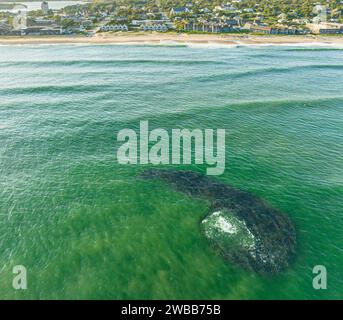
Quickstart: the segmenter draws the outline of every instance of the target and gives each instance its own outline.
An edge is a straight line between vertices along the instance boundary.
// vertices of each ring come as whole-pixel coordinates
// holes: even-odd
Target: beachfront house
[[[0,26],[0,35],[7,35],[10,31],[11,30],[10,26],[4,23],[1,23]]]
[[[339,28],[330,28],[320,29],[319,32],[321,34],[343,34],[343,26]]]
[[[271,27],[269,26],[265,26],[254,24],[250,24],[248,27],[251,32],[254,32],[264,34],[270,34],[271,32]]]
[[[5,26],[0,26],[0,35],[3,36],[3,35],[8,36],[19,36],[24,35],[24,31],[22,30],[14,30],[9,27]]]
[[[236,25],[220,22],[209,22],[205,20],[201,20],[203,21],[198,21],[197,23],[193,22],[191,22],[185,25],[184,30],[187,31],[195,31],[204,32],[215,33],[236,32],[240,32],[241,28],[236,26]]]
[[[35,25],[46,26],[50,26],[56,24],[55,20],[50,19],[46,19],[43,17],[36,17],[38,18],[34,18],[34,23]]]
[[[45,27],[40,30],[40,35],[59,35],[63,34],[63,30],[62,27],[58,26],[54,26],[56,27]]]
[[[146,19],[144,20],[132,20],[131,24],[134,26],[148,25],[159,24],[163,24],[170,23],[170,21],[169,19],[165,19],[155,20],[157,19],[151,20]]]
[[[143,24],[140,26],[140,30],[143,31],[151,31],[164,32],[168,31],[168,27],[166,25],[162,24],[153,24],[149,25]]]
[[[293,28],[271,28],[270,34],[279,35],[301,35],[308,33],[307,30],[303,29]]]
[[[128,31],[128,26],[125,24],[117,24],[113,25],[106,25],[101,27],[100,29],[102,32],[106,32],[123,31]]]

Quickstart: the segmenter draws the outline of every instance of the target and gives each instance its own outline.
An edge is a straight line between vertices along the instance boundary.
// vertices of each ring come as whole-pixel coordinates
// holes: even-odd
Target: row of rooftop
[[[199,8],[195,11],[191,2],[182,7],[172,7],[168,12],[163,12],[157,7],[146,13],[139,13],[136,17],[144,19],[134,19],[123,14],[127,6],[121,6],[112,10],[104,9],[93,12],[82,5],[77,6],[72,10],[50,10],[48,1],[41,2],[41,16],[34,15],[30,18],[30,11],[24,25],[14,28],[4,19],[0,20],[0,35],[38,35],[107,32],[148,31],[165,32],[169,30],[174,30],[188,32],[251,32],[267,34],[287,34],[291,35],[311,33],[336,34],[343,34],[343,26],[332,19],[326,19],[331,10],[321,5],[316,5],[313,12],[317,14],[312,19],[298,18],[288,19],[286,13],[279,13],[275,25],[268,25],[262,13],[258,12],[258,6],[238,9],[235,5],[243,0],[234,0],[229,3],[218,5],[211,9],[205,8]],[[149,13],[152,19],[145,19]],[[7,13],[13,17],[16,13]]]

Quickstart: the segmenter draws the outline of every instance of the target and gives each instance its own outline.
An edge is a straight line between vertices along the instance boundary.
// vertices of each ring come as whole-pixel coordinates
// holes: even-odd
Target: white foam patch
[[[224,218],[220,216],[216,222],[215,227],[222,231],[226,233],[233,234],[237,233],[237,229],[236,226],[233,225]]]
[[[256,259],[255,251],[256,247],[255,243],[257,240],[253,234],[246,225],[245,221],[239,220],[238,218],[234,217],[231,218],[232,222],[226,217],[222,211],[216,211],[202,221],[203,224],[209,224],[205,231],[206,236],[210,238],[215,238],[217,233],[225,234],[229,237],[232,236],[234,237],[245,230],[247,237],[246,239],[241,239],[241,245],[249,250],[250,254]]]

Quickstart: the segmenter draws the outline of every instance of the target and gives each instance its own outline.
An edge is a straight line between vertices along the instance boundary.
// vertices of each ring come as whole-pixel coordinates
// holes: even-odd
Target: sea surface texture
[[[343,241],[343,48],[318,46],[235,46],[175,45],[167,43],[159,46],[143,45],[74,45],[0,46],[0,298],[31,299],[83,298],[146,299],[312,299],[343,298]],[[201,222],[209,211],[209,203],[178,192],[162,182],[137,178],[149,165],[120,165],[116,162],[117,132],[124,128],[139,129],[139,120],[149,120],[150,129],[197,128],[226,128],[226,171],[214,179],[258,196],[290,218],[295,227],[297,235],[296,257],[290,267],[278,275],[262,276],[224,261],[211,247],[201,231]],[[28,290],[14,290],[12,267],[22,265],[27,268]],[[315,290],[312,285],[315,265],[325,265],[328,275],[327,290]],[[207,165],[170,165],[159,168],[186,169],[205,174]]]

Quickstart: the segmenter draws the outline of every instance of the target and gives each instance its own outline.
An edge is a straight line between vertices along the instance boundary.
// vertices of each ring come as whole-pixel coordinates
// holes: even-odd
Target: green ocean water
[[[7,299],[308,299],[343,298],[343,149],[343,49],[330,47],[288,46],[163,46],[133,45],[127,46],[43,45],[39,46],[0,46],[0,298]],[[160,182],[137,180],[137,174],[149,166],[120,165],[116,162],[117,134],[121,128],[139,129],[139,120],[149,120],[150,128],[201,128],[226,128],[226,171],[215,179],[258,195],[290,217],[296,227],[298,244],[295,260],[289,269],[277,276],[260,276],[224,261],[211,248],[200,232],[200,220],[208,213],[209,204],[205,201],[187,198]],[[24,264],[28,273],[28,290],[17,291],[12,288],[12,267]],[[328,290],[315,290],[312,286],[314,265],[325,265],[328,273]],[[206,165],[183,165],[172,169],[187,169],[205,173]]]

